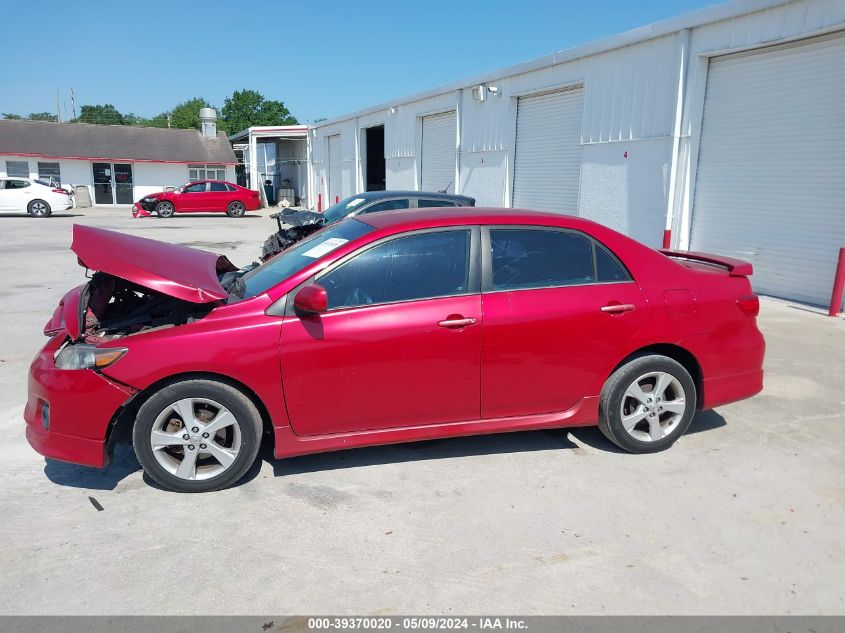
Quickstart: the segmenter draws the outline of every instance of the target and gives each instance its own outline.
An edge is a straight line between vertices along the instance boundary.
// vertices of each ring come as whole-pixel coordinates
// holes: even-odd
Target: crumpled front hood
[[[295,210],[285,209],[284,211],[276,213],[270,215],[270,217],[276,219],[280,227],[283,225],[299,227],[302,226],[307,226],[315,224],[321,224],[325,222],[325,218],[321,213],[305,210]]]
[[[229,295],[218,280],[219,273],[237,270],[226,257],[200,250],[83,225],[74,225],[72,249],[76,254],[81,265],[91,270],[104,272],[166,295],[194,303],[206,303],[227,299]]]

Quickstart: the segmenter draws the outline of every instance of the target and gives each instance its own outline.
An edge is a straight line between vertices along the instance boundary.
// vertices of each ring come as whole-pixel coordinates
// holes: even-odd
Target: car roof
[[[541,225],[574,228],[583,228],[596,224],[587,219],[572,215],[524,209],[472,207],[440,207],[417,209],[384,211],[358,216],[354,219],[379,229],[406,230],[444,226],[455,226],[473,224],[518,224]]]
[[[468,196],[453,194],[436,192],[409,190],[387,190],[383,191],[374,191],[362,192],[351,197],[362,198],[367,201],[375,200],[383,198],[402,197],[434,197],[444,199],[473,200]]]

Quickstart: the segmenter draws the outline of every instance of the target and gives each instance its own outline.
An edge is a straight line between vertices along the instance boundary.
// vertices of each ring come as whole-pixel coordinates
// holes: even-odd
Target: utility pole
[[[171,128],[171,113],[168,112],[167,115],[167,127],[170,128]]]
[[[59,92],[57,89],[56,96],[56,108],[57,122],[61,123],[62,119],[60,107],[60,97]]]
[[[75,98],[74,92],[72,86],[70,89],[72,106],[72,110],[73,118],[76,119],[77,117]]]

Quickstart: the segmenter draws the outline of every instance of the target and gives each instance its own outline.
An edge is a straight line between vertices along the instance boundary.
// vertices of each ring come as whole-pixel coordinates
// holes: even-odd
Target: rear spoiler
[[[747,277],[753,275],[753,267],[751,263],[741,260],[729,257],[705,253],[690,251],[683,251],[664,249],[660,249],[660,252],[668,257],[693,261],[721,266],[727,269],[728,273],[732,276],[743,276]]]

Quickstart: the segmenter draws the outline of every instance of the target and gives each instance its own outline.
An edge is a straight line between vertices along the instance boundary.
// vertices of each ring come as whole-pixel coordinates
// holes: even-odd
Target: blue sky
[[[120,111],[149,117],[191,97],[202,96],[218,106],[235,89],[252,88],[281,101],[303,122],[341,114],[641,26],[715,4],[714,0],[596,0],[586,1],[442,0],[377,2],[325,0],[321,2],[182,0],[149,0],[126,2],[79,0],[73,3],[44,1],[10,3],[0,24],[5,70],[0,76],[0,112],[55,111],[57,89],[70,109],[70,87],[76,92],[77,104],[113,103]]]

